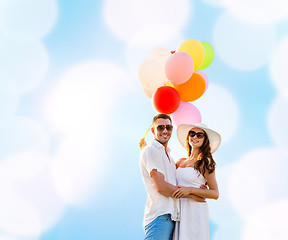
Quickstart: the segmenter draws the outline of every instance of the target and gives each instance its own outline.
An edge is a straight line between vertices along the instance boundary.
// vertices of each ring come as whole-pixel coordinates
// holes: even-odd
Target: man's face
[[[169,130],[169,126],[172,126],[171,121],[168,119],[158,118],[160,119],[157,119],[152,128],[152,133],[153,133],[156,140],[157,140],[164,145],[166,145],[168,142],[171,136],[172,132],[172,128],[170,129]],[[168,131],[166,127],[163,130],[163,125],[166,126],[168,125]]]

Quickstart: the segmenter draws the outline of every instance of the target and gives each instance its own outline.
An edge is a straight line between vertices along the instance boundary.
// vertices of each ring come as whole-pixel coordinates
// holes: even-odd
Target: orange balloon
[[[206,83],[204,77],[199,74],[200,73],[194,72],[189,80],[182,84],[178,85],[174,85],[174,87],[178,92],[180,95],[180,100],[184,102],[190,102],[195,100],[199,98],[204,94],[206,86]]]

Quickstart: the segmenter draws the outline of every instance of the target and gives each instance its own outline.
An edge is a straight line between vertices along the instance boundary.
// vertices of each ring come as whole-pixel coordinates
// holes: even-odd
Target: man
[[[145,230],[146,240],[172,240],[175,221],[180,221],[179,206],[179,200],[172,197],[173,192],[178,189],[177,186],[175,173],[176,169],[175,163],[170,155],[170,150],[168,147],[168,142],[171,136],[173,129],[171,118],[165,114],[158,114],[153,118],[153,122],[151,130],[154,136],[154,140],[141,151],[140,160],[140,165],[142,177],[145,184],[148,196],[146,202],[143,225]],[[195,196],[191,195],[194,199],[201,201],[200,199]],[[141,141],[139,145],[145,145],[145,141]]]

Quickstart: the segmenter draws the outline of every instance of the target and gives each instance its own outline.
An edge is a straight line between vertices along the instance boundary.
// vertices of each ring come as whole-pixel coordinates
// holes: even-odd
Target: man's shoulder
[[[154,143],[152,142],[150,143],[141,150],[141,159],[146,158],[144,159],[149,158],[149,159],[152,158],[159,158],[161,155],[161,148],[160,148]]]
[[[150,143],[151,144],[149,144],[143,148],[141,152],[142,152],[142,155],[145,154],[156,151],[157,149],[158,148],[154,145]]]

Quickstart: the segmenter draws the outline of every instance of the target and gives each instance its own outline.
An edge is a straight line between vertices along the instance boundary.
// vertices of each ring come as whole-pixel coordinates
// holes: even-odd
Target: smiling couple
[[[168,145],[169,140],[173,131],[172,120],[167,114],[158,114],[153,118],[152,131],[154,138],[150,144],[146,146],[146,142],[143,138],[140,142],[140,147],[145,146],[140,155],[140,168],[142,176],[147,192],[147,197],[143,224],[145,232],[145,240],[205,240],[209,239],[209,216],[208,207],[205,198],[218,199],[219,193],[215,173],[216,164],[213,158],[212,153],[216,151],[220,144],[221,140],[220,135],[203,124],[182,124],[177,127],[177,137],[182,146],[187,149],[188,157],[179,159],[176,163],[172,159]]]

